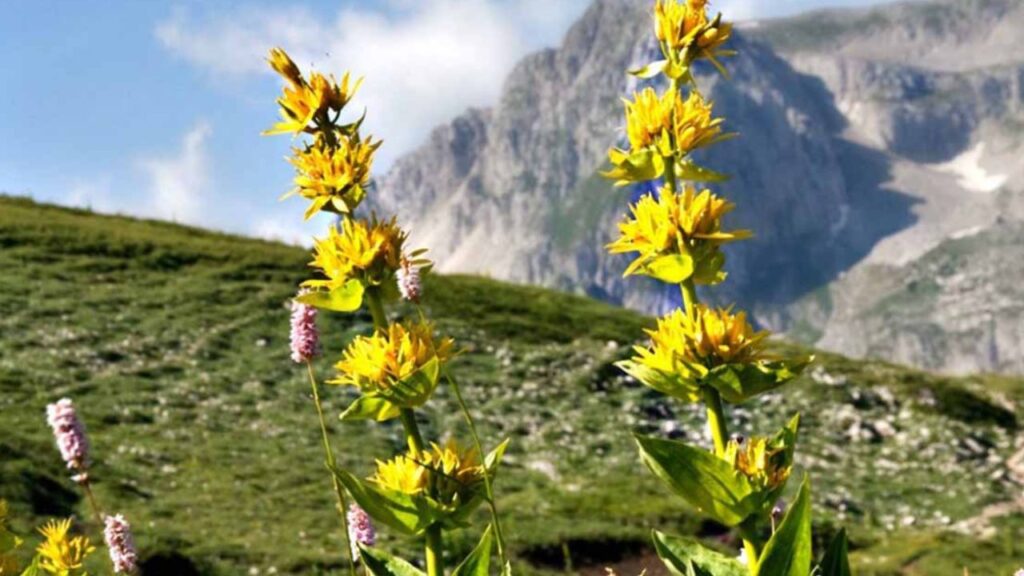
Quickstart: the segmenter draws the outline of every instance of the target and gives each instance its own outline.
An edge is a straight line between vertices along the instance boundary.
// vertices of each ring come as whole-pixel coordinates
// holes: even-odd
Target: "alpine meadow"
[[[955,37],[951,14],[1024,14],[1020,0],[931,0],[765,21],[733,20],[734,3],[707,0],[596,0],[557,51],[542,52],[513,71],[498,109],[469,111],[381,174],[379,153],[389,143],[373,135],[372,69],[363,78],[357,52],[343,70],[304,64],[288,44],[260,46],[265,72],[275,75],[276,99],[260,94],[261,118],[277,114],[253,140],[287,142],[291,182],[274,205],[301,205],[296,225],[324,224],[309,247],[0,194],[0,576],[192,575],[511,576],[961,576],[1024,574],[1024,432],[1016,414],[1024,398],[1014,338],[1024,338],[1010,282],[990,280],[989,261],[1017,252],[1012,183],[985,192],[1006,209],[995,221],[942,236],[935,203],[920,211],[921,222],[887,232],[901,237],[887,246],[878,224],[869,234],[883,248],[844,244],[842,228],[864,231],[876,190],[843,210],[838,228],[829,208],[816,209],[814,196],[833,184],[804,177],[808,166],[851,179],[850,165],[825,152],[807,165],[819,126],[789,84],[802,85],[800,98],[838,89],[807,78],[833,74],[830,52],[843,53],[842,74],[866,66],[892,90],[907,89],[913,66],[936,71],[931,87],[987,84],[991,102],[1006,86],[980,77],[976,52],[963,52],[960,67],[917,51],[922,20],[927,38]],[[530,174],[584,159],[574,144],[601,156],[592,169],[573,169],[560,183],[515,175],[500,159],[510,154],[540,157]],[[545,58],[590,79],[551,95],[542,72],[530,84],[543,96],[514,87]],[[793,153],[779,133],[801,123],[801,158],[787,165],[722,150],[761,148],[768,159]],[[909,59],[902,77],[862,35],[900,39]],[[992,182],[980,164],[925,162],[933,172]],[[875,264],[880,250],[921,243],[899,266]],[[985,78],[1007,78],[1011,48],[984,61]],[[507,108],[558,108],[512,130]],[[565,58],[575,41],[629,56]],[[777,228],[817,213],[829,242],[816,233]],[[783,106],[785,121],[744,124],[761,106]],[[898,187],[945,181],[894,167]],[[990,318],[988,345],[967,344],[978,318]],[[975,314],[968,320],[933,315],[940,304]],[[811,191],[785,191],[781,202],[766,187],[785,181]],[[876,113],[847,101],[844,111],[862,120]],[[516,186],[544,191],[546,208]],[[1001,24],[992,24],[991,48],[1002,46]],[[486,187],[514,181],[504,193]]]

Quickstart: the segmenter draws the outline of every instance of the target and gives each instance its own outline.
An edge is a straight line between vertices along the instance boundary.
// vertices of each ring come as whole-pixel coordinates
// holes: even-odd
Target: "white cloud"
[[[200,122],[185,134],[179,151],[173,156],[143,159],[138,165],[148,177],[150,182],[148,203],[143,203],[140,207],[141,215],[194,224],[202,223],[206,220],[203,213],[204,202],[203,196],[209,180],[209,164],[206,151],[206,143],[213,131],[207,122]]]
[[[389,0],[382,10],[349,6],[327,20],[299,8],[249,9],[195,19],[182,10],[156,27],[155,35],[166,48],[220,77],[269,72],[264,61],[267,50],[276,44],[285,47],[299,64],[338,74],[345,70],[367,77],[357,104],[370,107],[366,128],[387,142],[378,155],[378,168],[386,168],[394,158],[418,145],[432,129],[470,107],[491,105],[498,97],[503,81],[515,64],[526,54],[545,45],[557,44],[565,30],[582,12],[589,0],[502,0]]]

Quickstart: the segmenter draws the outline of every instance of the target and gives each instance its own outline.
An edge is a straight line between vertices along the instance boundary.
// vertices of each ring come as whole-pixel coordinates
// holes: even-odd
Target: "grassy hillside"
[[[98,496],[133,519],[150,574],[337,574],[339,538],[305,374],[288,361],[286,302],[305,273],[304,250],[161,223],[109,217],[0,197],[0,497],[10,499],[16,528],[24,534],[47,516],[87,513],[61,466],[44,421],[44,405],[65,395],[76,399],[94,444]],[[588,299],[470,277],[434,277],[427,283],[427,306],[440,325],[468,350],[455,364],[490,444],[508,435],[514,441],[497,487],[522,572],[554,572],[570,567],[594,573],[605,565],[645,558],[650,527],[700,534],[731,548],[717,527],[702,523],[639,465],[629,434],[631,429],[704,440],[700,414],[639,387],[613,369],[650,320]],[[1023,553],[1024,517],[1011,501],[1021,491],[1006,463],[1018,436],[1015,408],[1024,395],[1022,381],[982,377],[954,380],[883,364],[826,356],[785,395],[772,395],[733,411],[742,432],[771,432],[796,410],[805,413],[799,463],[812,474],[822,533],[839,521],[851,526],[861,574],[961,574],[965,562],[978,574],[1010,573]],[[399,426],[333,423],[332,435],[342,463],[368,473],[372,460],[403,448]],[[370,329],[369,317],[333,315],[322,320],[327,355],[316,368],[325,377],[348,337]],[[425,435],[462,430],[451,398],[443,388],[429,406]],[[325,393],[328,412],[337,414],[352,396],[332,387]],[[456,534],[455,547],[468,548],[476,533]],[[409,545],[384,534],[385,546]]]

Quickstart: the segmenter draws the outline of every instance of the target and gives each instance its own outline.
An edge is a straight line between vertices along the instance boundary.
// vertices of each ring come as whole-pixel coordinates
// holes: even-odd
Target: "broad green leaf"
[[[722,270],[725,262],[725,255],[718,248],[711,244],[706,245],[713,250],[709,253],[703,249],[704,255],[699,253],[695,255],[695,259],[696,263],[694,272],[692,277],[695,283],[701,285],[713,285],[723,282],[728,274]]]
[[[692,505],[706,515],[726,526],[737,526],[762,505],[747,478],[735,471],[730,464],[705,450],[679,442],[637,435],[636,439],[644,462],[655,474]]]
[[[398,417],[400,413],[400,408],[387,400],[374,393],[367,393],[357,398],[340,416],[340,420],[344,421],[363,420],[368,419],[380,422],[392,419]]]
[[[677,177],[683,180],[697,182],[722,182],[728,180],[730,176],[700,166],[690,161],[676,163],[676,173]]]
[[[788,511],[778,529],[772,536],[762,552],[758,567],[758,576],[809,576],[811,572],[812,554],[811,525],[810,484],[809,478],[805,477],[797,498]]]
[[[691,255],[687,253],[675,253],[657,257],[645,264],[644,268],[648,275],[654,278],[670,284],[679,284],[690,278],[694,271],[694,261]]]
[[[360,556],[368,572],[374,576],[426,576],[423,572],[406,561],[400,558],[394,556],[382,550],[366,546],[360,543],[359,546],[360,552]]]
[[[343,469],[334,468],[334,474],[351,494],[354,500],[375,520],[407,535],[417,535],[422,533],[432,524],[439,520],[440,511],[435,508],[436,504],[432,506],[426,497],[410,495],[380,488],[373,484],[355,477]]]
[[[684,378],[679,374],[667,374],[631,360],[616,362],[616,366],[645,385],[659,392],[686,402],[691,403],[699,401],[701,397],[699,386],[694,380]]]
[[[669,64],[667,60],[657,60],[659,61],[652,62],[640,68],[632,69],[628,71],[629,74],[643,79],[650,79],[662,73]]]
[[[653,531],[653,540],[656,552],[668,569],[677,576],[748,576],[748,570],[736,559],[706,548],[693,539],[670,536],[658,531]]]
[[[822,576],[850,576],[851,574],[848,558],[848,542],[845,528],[839,531],[833,538],[819,567],[818,573]]]
[[[334,289],[329,292],[319,291],[310,292],[296,297],[296,301],[321,309],[340,312],[353,312],[359,309],[362,304],[364,291],[364,285],[358,280],[353,279],[346,282],[343,286]]]
[[[488,574],[493,543],[492,526],[488,525],[481,537],[480,541],[473,551],[456,567],[450,576],[487,576]]]
[[[720,366],[711,370],[704,382],[719,391],[725,401],[735,404],[743,402],[765,392],[776,389],[799,375],[814,357],[805,357],[792,362],[772,361],[755,364],[729,364]]]
[[[435,356],[418,370],[401,381],[394,383],[386,389],[378,393],[383,398],[397,406],[405,408],[413,408],[423,405],[430,397],[436,388],[438,382],[440,366],[439,361]]]

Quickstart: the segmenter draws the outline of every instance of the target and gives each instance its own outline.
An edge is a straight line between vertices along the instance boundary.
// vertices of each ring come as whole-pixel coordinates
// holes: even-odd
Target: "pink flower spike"
[[[360,557],[359,544],[366,546],[373,546],[376,541],[376,533],[370,518],[362,508],[354,503],[349,509],[347,513],[349,537],[352,552],[353,560],[358,561]]]
[[[319,337],[316,325],[317,311],[314,307],[300,303],[296,301],[291,302],[291,330],[290,335],[291,357],[294,362],[301,363],[308,362],[319,354]]]
[[[137,565],[137,552],[130,525],[121,514],[114,516],[106,516],[104,520],[105,525],[104,532],[104,537],[114,569],[116,574],[129,574],[135,572]]]
[[[397,272],[397,281],[398,287],[403,299],[413,302],[418,302],[422,294],[422,288],[420,270],[407,262],[403,262],[402,267]]]
[[[78,472],[74,477],[76,482],[82,482],[87,480],[86,472],[90,463],[89,452],[89,444],[84,425],[79,418],[71,400],[66,398],[47,406],[47,421],[53,432],[57,446],[68,469]]]

